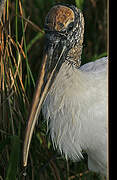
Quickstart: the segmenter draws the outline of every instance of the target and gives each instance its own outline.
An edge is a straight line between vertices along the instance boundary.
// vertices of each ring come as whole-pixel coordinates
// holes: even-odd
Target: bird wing
[[[79,68],[81,71],[92,72],[93,73],[94,71],[94,73],[98,72],[96,73],[104,71],[107,64],[108,58],[109,57],[104,57],[102,58],[101,58],[95,61],[87,63],[83,65]]]

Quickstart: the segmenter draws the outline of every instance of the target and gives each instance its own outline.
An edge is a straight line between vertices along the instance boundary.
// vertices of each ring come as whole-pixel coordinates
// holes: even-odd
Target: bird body
[[[89,169],[106,174],[107,154],[107,115],[107,98],[107,58],[102,58],[98,60],[84,65],[79,68],[69,65],[65,62],[62,66],[44,102],[42,110],[45,118],[48,120],[48,128],[53,143],[56,148],[60,150],[60,152],[65,154],[65,157],[68,157],[73,160],[77,160],[83,157],[82,154],[82,150],[85,150],[88,154],[89,164],[88,162]]]
[[[55,5],[49,12],[45,20],[45,24],[44,28],[46,33],[45,38],[46,38],[44,52],[41,69],[38,79],[32,103],[32,106],[29,115],[24,144],[23,155],[23,160],[24,166],[26,166],[30,144],[35,125],[39,115],[41,108],[46,119],[47,119],[48,129],[54,146],[67,158],[74,160],[78,160],[83,157],[82,150],[86,151],[88,155],[88,163],[89,169],[107,175],[107,102],[107,57],[86,64],[80,67],[81,61],[82,48],[84,29],[84,19],[81,11],[74,6],[70,5]]]

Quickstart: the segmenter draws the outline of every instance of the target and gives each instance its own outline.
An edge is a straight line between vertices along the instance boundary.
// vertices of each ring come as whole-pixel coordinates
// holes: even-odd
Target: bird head
[[[24,143],[23,156],[23,163],[25,167],[27,164],[28,153],[31,140],[34,128],[40,112],[43,103],[56,77],[62,65],[65,61],[78,67],[80,66],[80,59],[82,51],[82,47],[84,30],[84,19],[82,14],[81,11],[74,6],[72,5],[62,5],[58,4],[51,8],[45,19],[45,23],[44,27],[45,31],[45,44],[42,63],[41,68],[36,86],[36,88],[33,99],[31,109],[29,113],[28,121]]]
[[[67,60],[72,63],[79,67],[80,65],[80,57],[82,52],[82,48],[84,29],[84,18],[79,8],[78,10],[75,6],[71,5],[64,6],[62,5],[57,5],[50,9],[50,10],[45,19],[45,23],[44,28],[46,33],[45,37],[46,39],[45,44],[47,49],[45,50],[49,50],[49,54],[50,56],[49,58],[53,60],[52,55],[58,60],[58,56],[59,58],[61,53],[61,59],[64,61]],[[62,50],[64,49],[64,53]]]

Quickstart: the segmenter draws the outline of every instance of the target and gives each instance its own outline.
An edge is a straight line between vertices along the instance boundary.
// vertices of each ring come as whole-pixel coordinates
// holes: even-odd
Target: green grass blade
[[[103,52],[103,53],[99,55],[95,55],[95,56],[91,58],[91,61],[94,61],[103,57],[107,56],[107,52]]]
[[[19,164],[19,160],[20,146],[20,140],[18,136],[14,136],[12,137],[11,138],[11,148],[12,148],[11,150],[9,162],[8,164],[7,175],[5,180],[16,180],[17,170],[17,165]]]
[[[28,57],[27,48],[25,35],[24,26],[24,22],[22,17],[22,28],[23,32],[24,44],[24,49],[26,57],[26,61],[27,71],[27,77],[29,88],[30,86],[30,76],[32,81],[34,88],[35,86],[35,82],[30,68],[28,62]]]
[[[77,7],[82,10],[83,8],[84,0],[75,0],[76,4]]]
[[[27,51],[30,49],[37,40],[43,37],[43,33],[39,32],[29,43],[27,46]]]
[[[16,39],[16,44],[18,40],[18,20],[17,15],[15,18],[15,27]],[[18,0],[16,0],[16,8],[15,6],[16,10],[16,14],[18,13]]]
[[[4,151],[5,146],[9,144],[10,142],[10,137],[7,137],[6,139],[0,142],[0,153],[2,153],[3,149]]]

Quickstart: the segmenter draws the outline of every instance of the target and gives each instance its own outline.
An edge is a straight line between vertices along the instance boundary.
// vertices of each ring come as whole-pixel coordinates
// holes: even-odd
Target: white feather
[[[107,103],[107,58],[105,57],[93,62],[88,63],[82,66],[78,69],[72,66],[71,67],[65,62],[62,66],[54,82],[43,105],[43,113],[48,122],[48,126],[50,133],[52,141],[55,147],[59,149],[61,153],[73,160],[77,160],[83,157],[82,154],[82,150],[86,151],[88,155],[88,163],[89,169],[106,175],[107,167]]]

